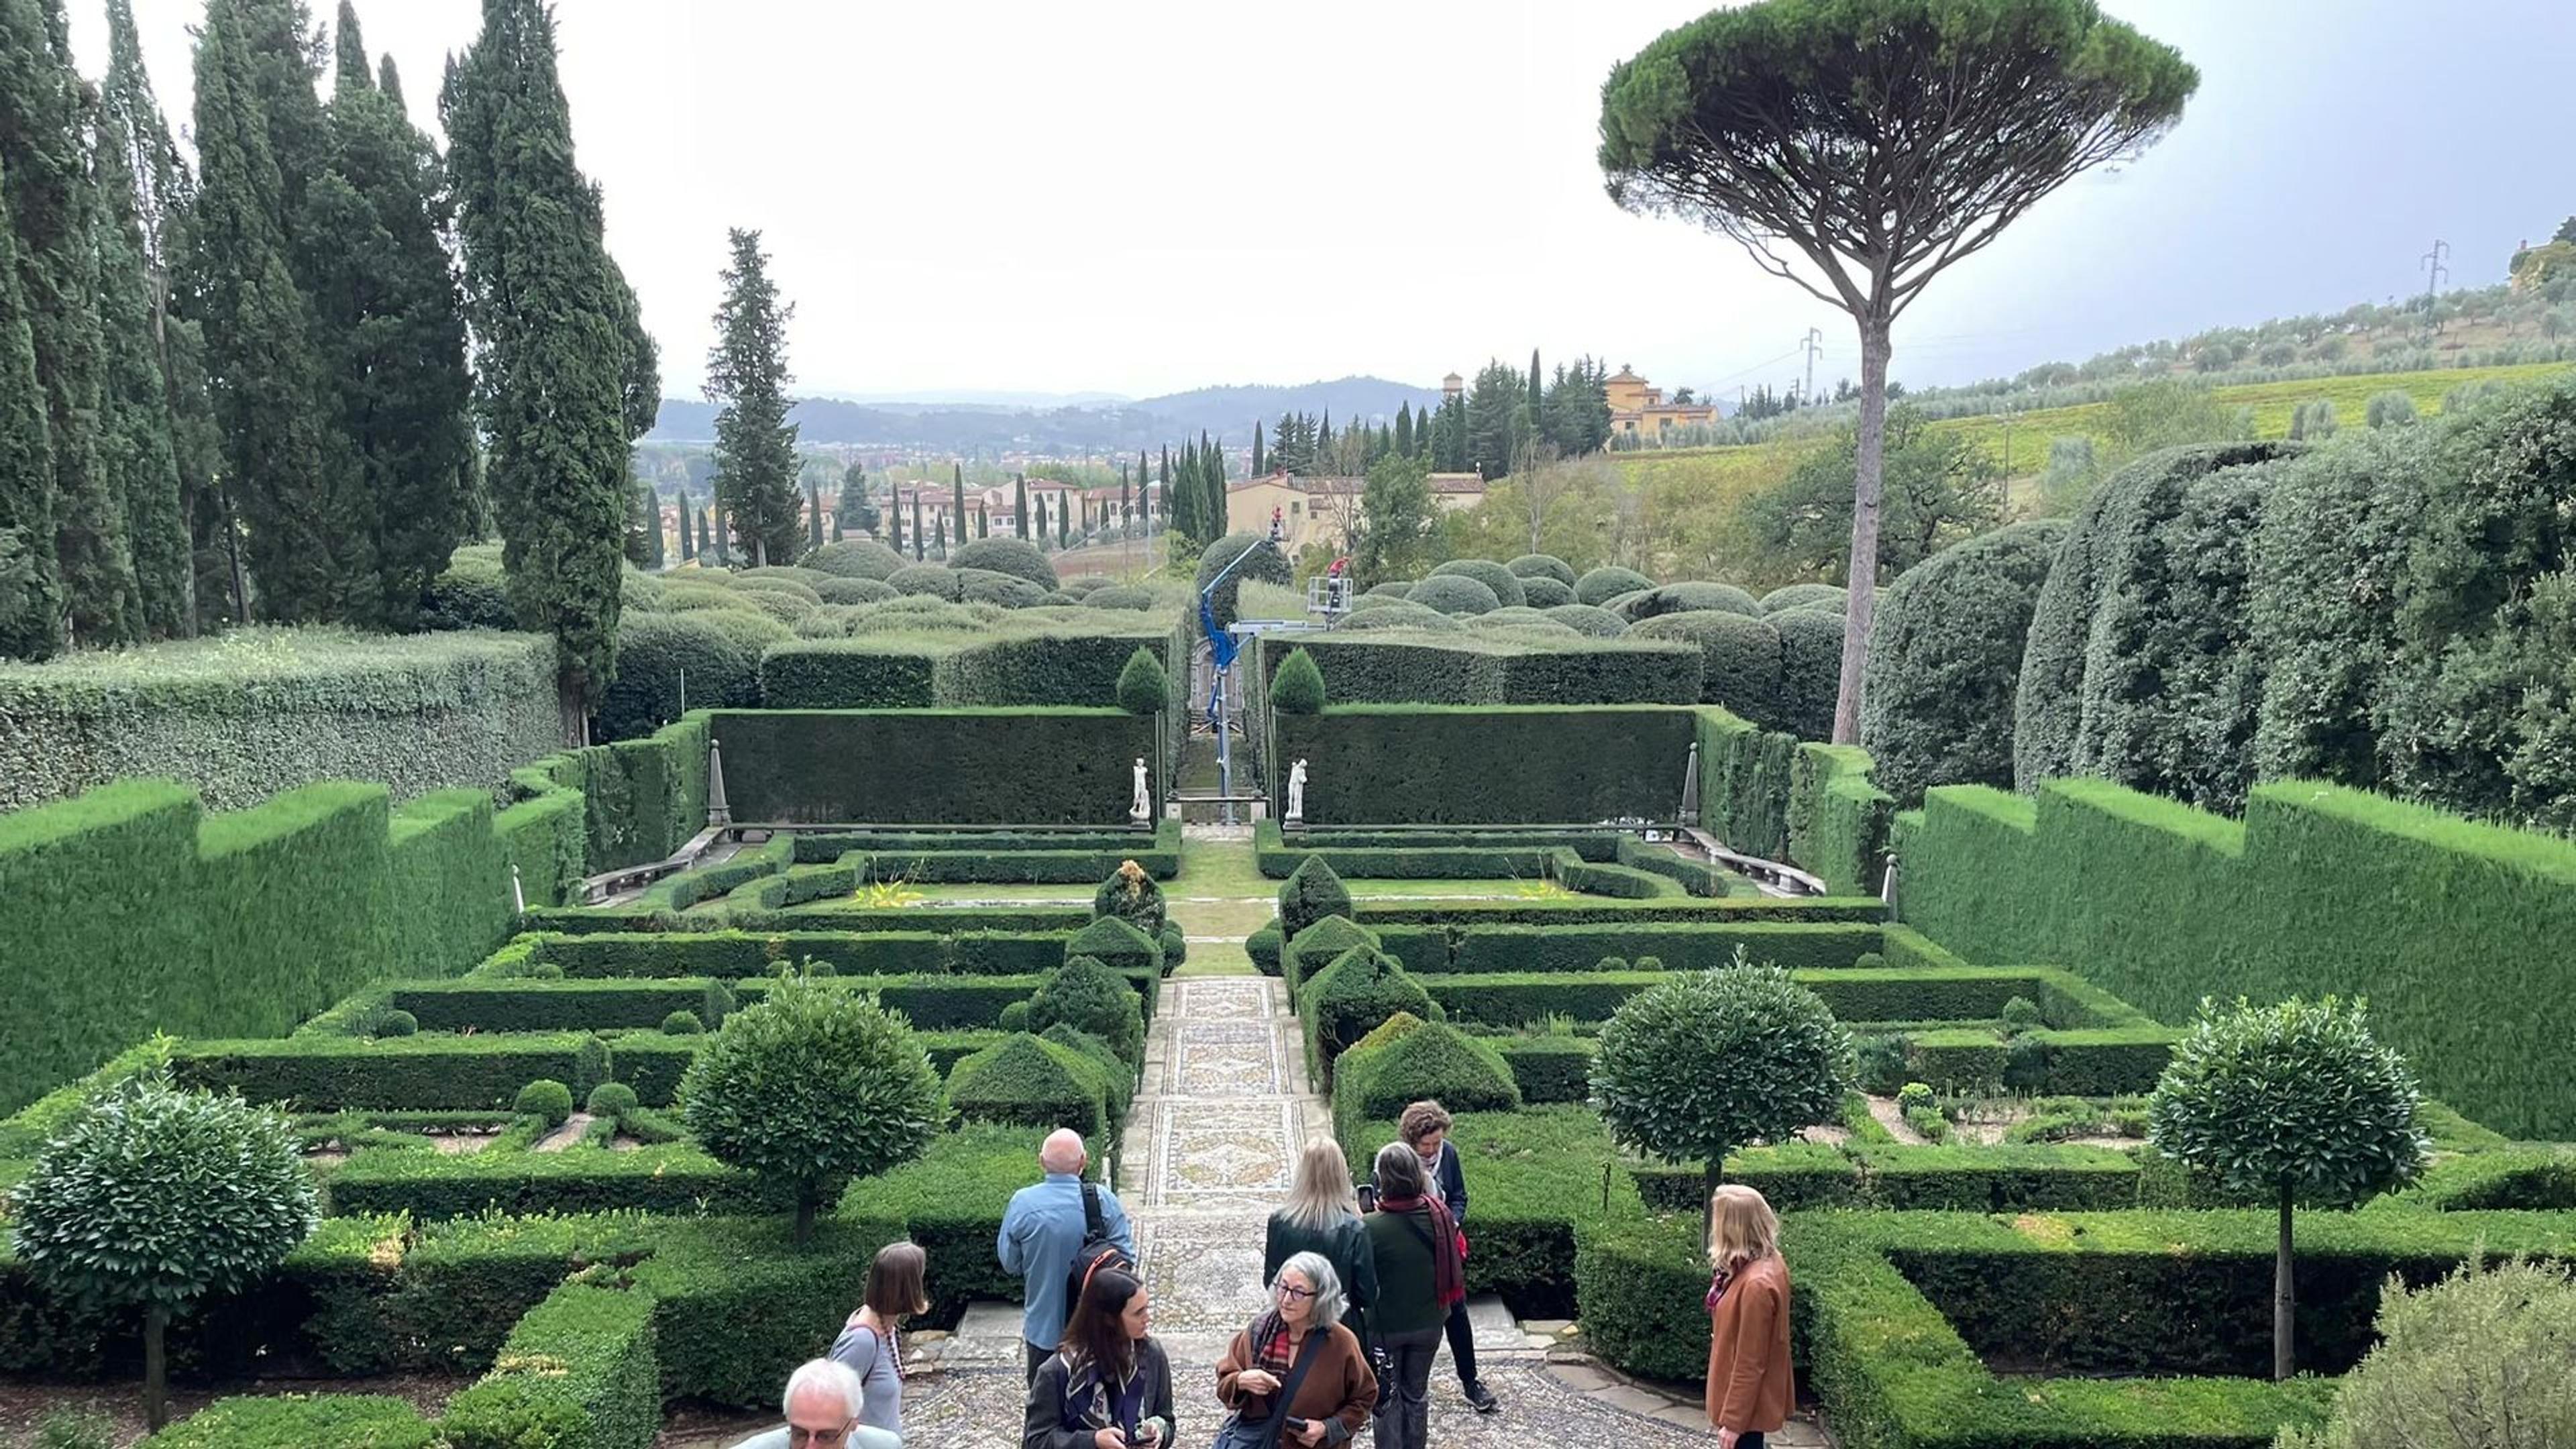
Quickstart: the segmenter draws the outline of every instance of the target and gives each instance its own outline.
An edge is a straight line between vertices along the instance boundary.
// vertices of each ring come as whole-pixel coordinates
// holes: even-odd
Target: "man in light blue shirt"
[[[1057,1348],[1074,1305],[1067,1301],[1067,1277],[1087,1235],[1081,1180],[1088,1153],[1079,1133],[1063,1128],[1048,1136],[1039,1153],[1044,1180],[1016,1191],[1009,1204],[998,1235],[997,1252],[1003,1270],[1024,1276],[1023,1331],[1027,1376],[1033,1381],[1038,1368]],[[1132,1232],[1122,1205],[1105,1184],[1097,1189],[1107,1236],[1134,1262],[1136,1255]]]
[[[846,1365],[827,1359],[815,1359],[802,1365],[791,1375],[781,1400],[785,1426],[742,1440],[734,1449],[858,1449],[901,1449],[902,1439],[898,1434],[859,1423],[864,1403],[863,1385],[857,1374]]]

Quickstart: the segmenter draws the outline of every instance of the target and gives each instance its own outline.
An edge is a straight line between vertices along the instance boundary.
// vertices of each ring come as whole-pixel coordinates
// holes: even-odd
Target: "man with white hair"
[[[828,1359],[814,1359],[801,1365],[791,1374],[781,1400],[785,1426],[741,1441],[734,1449],[901,1449],[902,1439],[898,1434],[859,1423],[865,1397],[860,1376],[847,1365]]]
[[[1046,1138],[1039,1155],[1043,1180],[1017,1191],[1008,1205],[996,1242],[1002,1269],[1024,1276],[1023,1334],[1027,1375],[1033,1383],[1039,1366],[1058,1348],[1074,1304],[1069,1297],[1069,1275],[1086,1246],[1114,1245],[1131,1265],[1136,1259],[1133,1236],[1123,1207],[1108,1187],[1083,1181],[1088,1154],[1080,1134],[1061,1128]]]

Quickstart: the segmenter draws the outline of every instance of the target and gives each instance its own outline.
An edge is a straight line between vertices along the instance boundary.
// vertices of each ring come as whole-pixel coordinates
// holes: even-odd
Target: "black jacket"
[[[1300,1252],[1313,1251],[1328,1259],[1341,1279],[1348,1305],[1342,1322],[1366,1342],[1365,1315],[1378,1296],[1378,1281],[1370,1237],[1362,1220],[1353,1215],[1319,1235],[1291,1223],[1283,1213],[1274,1212],[1267,1220],[1263,1283],[1270,1284],[1288,1258]]]
[[[1098,1428],[1115,1427],[1132,1433],[1133,1425],[1100,1423],[1086,1428],[1066,1428],[1066,1399],[1071,1373],[1061,1353],[1046,1358],[1029,1390],[1021,1449],[1093,1449]],[[1150,1336],[1136,1343],[1136,1373],[1147,1385],[1139,1409],[1139,1419],[1160,1417],[1171,1430],[1161,1443],[1167,1447],[1178,1440],[1170,1366],[1162,1346]]]

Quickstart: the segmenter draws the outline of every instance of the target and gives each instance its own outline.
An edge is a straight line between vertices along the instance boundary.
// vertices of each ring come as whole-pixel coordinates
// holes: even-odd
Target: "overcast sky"
[[[1599,355],[1666,383],[1719,390],[1795,379],[1804,329],[1824,330],[1819,380],[1857,373],[1849,322],[1684,222],[1626,216],[1605,199],[1594,157],[1600,85],[1611,64],[1706,7],[1684,0],[1575,5],[1529,0],[1303,0],[1295,6],[1140,0],[896,4],[889,0],[558,0],[559,40],[581,167],[604,188],[610,246],[640,295],[670,395],[696,395],[730,226],[761,228],[796,316],[789,342],[799,389],[867,394],[1102,391],[1139,397],[1217,383],[1293,383],[1365,372],[1425,385],[1494,357]],[[2576,11],[2561,0],[2109,0],[2106,8],[2184,51],[2204,79],[2178,130],[2133,169],[2080,179],[1934,285],[1898,327],[1894,376],[1920,384],[1964,381],[2137,341],[2421,290],[2420,254],[2447,239],[2452,285],[2500,282],[2509,250],[2576,209],[2576,149],[2564,144]],[[474,36],[478,0],[361,0],[366,43],[397,58],[414,118],[434,133],[442,59]],[[190,36],[203,0],[134,0],[162,103],[184,124],[190,102]],[[70,0],[83,68],[105,63],[103,0]]]

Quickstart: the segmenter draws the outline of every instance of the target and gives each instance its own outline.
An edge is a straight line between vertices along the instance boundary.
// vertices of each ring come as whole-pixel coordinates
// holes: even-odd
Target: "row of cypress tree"
[[[195,50],[194,165],[180,149],[146,75],[129,0],[109,0],[110,67],[96,87],[73,68],[62,0],[0,0],[0,652],[23,658],[192,633],[228,619],[406,628],[456,544],[498,525],[518,616],[558,638],[567,735],[578,736],[583,703],[611,674],[633,437],[651,425],[660,394],[656,354],[626,280],[602,245],[599,195],[575,165],[549,15],[541,0],[485,0],[478,40],[449,64],[439,101],[448,154],[409,120],[393,61],[371,66],[352,4],[339,4],[325,101],[321,36],[301,0],[209,0]]]

